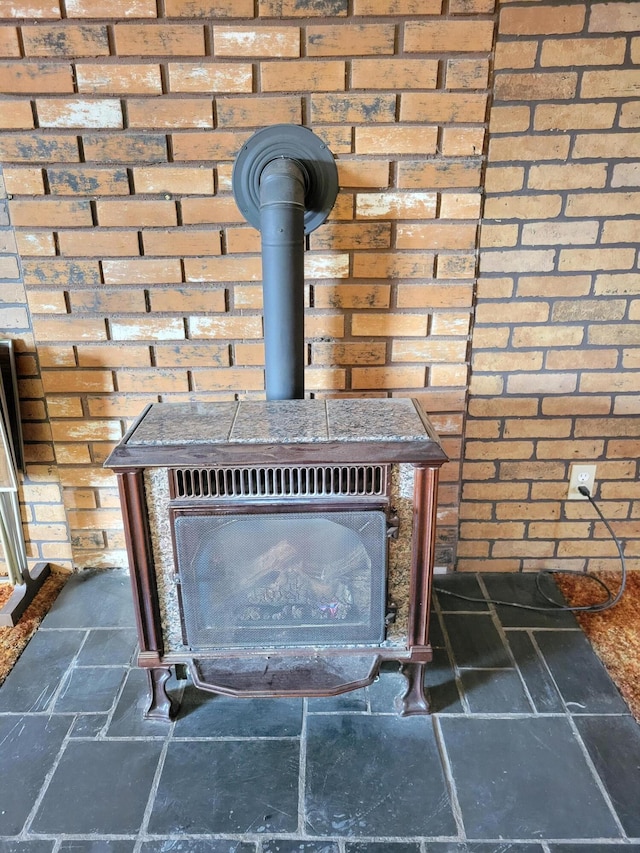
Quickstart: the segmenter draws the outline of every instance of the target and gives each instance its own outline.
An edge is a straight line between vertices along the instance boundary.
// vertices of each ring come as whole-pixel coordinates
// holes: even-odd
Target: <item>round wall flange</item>
[[[311,233],[324,222],[334,205],[338,190],[338,180],[336,164],[330,149],[308,128],[296,125],[278,124],[257,131],[244,145],[238,154],[233,167],[232,186],[237,205],[249,223],[260,230],[260,176],[265,166],[274,159],[285,158],[295,160],[300,166],[305,176],[305,205],[304,226],[305,234]]]

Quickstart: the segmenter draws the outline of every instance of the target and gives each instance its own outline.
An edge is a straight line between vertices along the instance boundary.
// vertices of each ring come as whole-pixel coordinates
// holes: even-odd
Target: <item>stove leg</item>
[[[171,667],[154,667],[146,670],[148,679],[149,689],[148,695],[150,703],[144,715],[145,719],[158,720],[169,722],[174,718],[177,713],[180,704],[168,695],[166,688],[166,683],[171,675]]]
[[[420,662],[415,663],[406,663],[401,666],[401,671],[407,682],[407,689],[401,700],[401,716],[420,715],[430,714],[429,704],[424,691],[424,678],[426,663]]]

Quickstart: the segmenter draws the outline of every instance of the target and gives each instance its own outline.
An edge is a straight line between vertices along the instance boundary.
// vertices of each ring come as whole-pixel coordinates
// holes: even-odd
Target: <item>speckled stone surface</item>
[[[392,399],[293,400],[283,401],[251,401],[220,403],[162,403],[152,405],[125,443],[130,446],[154,446],[227,443],[246,444],[390,441],[433,441],[417,411],[413,401],[408,398]]]

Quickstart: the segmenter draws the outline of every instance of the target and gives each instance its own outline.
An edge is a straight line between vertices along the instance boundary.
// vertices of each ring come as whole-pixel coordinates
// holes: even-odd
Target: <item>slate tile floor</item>
[[[436,600],[432,635],[436,657],[427,674],[434,715],[403,719],[396,715],[393,701],[405,683],[394,667],[388,667],[371,688],[331,699],[299,700],[233,700],[197,692],[188,682],[173,682],[172,689],[183,695],[180,717],[172,724],[142,721],[145,675],[132,664],[136,642],[127,575],[119,570],[73,576],[0,691],[0,853],[388,853],[606,853],[640,850],[640,730],[570,614],[547,615],[490,605],[466,603],[441,593]],[[527,574],[438,577],[438,585],[478,596],[530,602],[535,598],[533,578]]]

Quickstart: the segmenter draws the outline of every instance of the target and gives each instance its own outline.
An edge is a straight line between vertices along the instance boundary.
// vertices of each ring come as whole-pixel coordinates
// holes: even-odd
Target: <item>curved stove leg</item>
[[[166,683],[171,675],[171,667],[154,667],[146,670],[149,684],[149,697],[150,703],[144,715],[145,719],[160,720],[169,722],[175,717],[179,708],[179,703],[172,698],[167,692],[166,687]]]
[[[401,716],[420,715],[430,714],[429,703],[425,694],[424,685],[424,678],[426,663],[420,662],[416,663],[406,663],[401,666],[401,671],[407,682],[407,689],[401,700]]]

